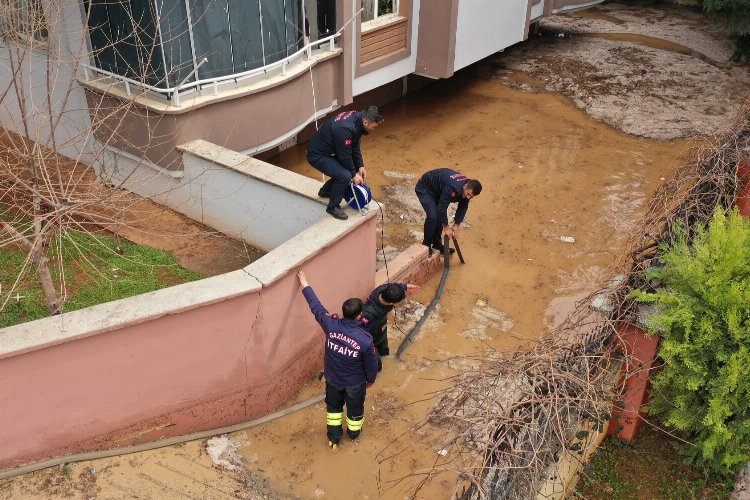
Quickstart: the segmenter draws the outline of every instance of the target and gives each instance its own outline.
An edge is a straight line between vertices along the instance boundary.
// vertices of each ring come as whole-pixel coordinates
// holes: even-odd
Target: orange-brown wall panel
[[[361,34],[360,53],[360,64],[366,63],[375,59],[407,48],[407,20],[403,19],[398,22],[381,27]]]

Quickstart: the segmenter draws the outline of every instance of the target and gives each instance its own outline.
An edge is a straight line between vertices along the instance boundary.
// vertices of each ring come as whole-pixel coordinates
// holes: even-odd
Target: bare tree
[[[77,80],[83,67],[104,51],[111,51],[116,57],[124,44],[138,51],[141,67],[128,67],[129,78],[144,80],[154,77],[149,72],[156,41],[131,10],[125,10],[132,32],[99,44],[95,52],[90,49],[90,33],[98,28],[91,21],[91,10],[98,2],[83,2],[84,10],[75,2],[44,2],[40,0],[12,0],[0,2],[0,63],[6,76],[0,79],[0,112],[5,128],[0,128],[0,247],[12,245],[26,250],[26,258],[13,283],[0,292],[0,311],[6,307],[20,283],[34,269],[41,284],[50,314],[59,314],[67,297],[66,278],[61,262],[61,246],[53,243],[68,239],[70,229],[90,231],[95,228],[105,228],[117,235],[124,224],[130,224],[135,216],[133,205],[137,198],[118,188],[128,179],[116,181],[106,175],[107,169],[99,169],[100,179],[91,165],[106,165],[109,144],[128,144],[127,134],[121,130],[122,120],[137,98],[137,93],[116,100],[108,99],[105,93],[85,92]],[[149,130],[148,141],[152,145],[160,141]]]

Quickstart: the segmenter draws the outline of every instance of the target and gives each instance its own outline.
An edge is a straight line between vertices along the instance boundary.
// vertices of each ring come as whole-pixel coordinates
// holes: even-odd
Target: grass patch
[[[659,499],[670,500],[705,499],[720,500],[728,498],[734,484],[716,477],[709,472],[691,467],[685,464],[677,446],[677,441],[645,424],[640,429],[631,445],[609,437],[599,448],[586,466],[577,486],[575,497],[593,500],[646,500]]]
[[[115,251],[116,244],[113,238],[105,233],[91,233],[76,231],[70,231],[51,244],[48,252],[53,280],[60,298],[63,302],[63,311],[67,312],[106,302],[133,296],[202,278],[198,273],[182,268],[172,256],[165,252],[120,239],[121,255]],[[43,291],[34,266],[27,265],[18,284],[0,313],[0,328],[45,317],[49,315]],[[1,298],[4,302],[25,263],[26,252],[15,246],[0,247],[0,284],[2,288]]]

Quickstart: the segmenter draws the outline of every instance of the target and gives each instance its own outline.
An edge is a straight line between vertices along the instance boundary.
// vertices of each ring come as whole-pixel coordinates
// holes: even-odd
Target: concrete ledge
[[[8,327],[0,330],[0,359],[6,358],[107,332],[121,329],[155,320],[163,316],[175,314],[261,290],[262,285],[259,281],[241,270],[221,275],[178,285],[131,297]]]
[[[387,271],[385,267],[377,271],[375,278],[375,286],[388,282],[395,282],[419,284],[425,283],[432,275],[443,270],[443,260],[441,255],[436,252],[430,257],[428,257],[428,248],[421,244],[413,244],[389,263]]]
[[[240,153],[203,140],[195,140],[180,145],[176,148],[182,152],[191,154],[216,165],[216,168],[228,168],[249,177],[305,197],[322,205],[326,205],[327,201],[317,196],[321,182],[283,169]]]
[[[377,216],[377,212],[371,211],[362,216],[352,209],[347,208],[346,211],[349,215],[349,219],[342,221],[329,216],[319,221],[312,227],[299,234],[244,268],[244,271],[252,276],[262,283],[264,287],[295,271],[300,266],[323,250],[337,244],[345,236],[361,227],[365,222],[369,221]],[[316,197],[319,186],[315,187]]]

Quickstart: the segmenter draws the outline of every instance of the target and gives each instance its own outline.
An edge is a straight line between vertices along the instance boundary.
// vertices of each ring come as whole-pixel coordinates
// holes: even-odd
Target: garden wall
[[[63,454],[135,444],[241,422],[269,413],[282,404],[322,368],[323,337],[300,292],[295,270],[302,268],[324,304],[337,313],[345,298],[367,294],[375,282],[376,210],[362,217],[351,211],[347,222],[328,217],[316,195],[320,183],[258,162],[201,141],[199,156],[185,150],[186,169],[197,167],[211,172],[202,182],[204,216],[221,197],[238,204],[238,218],[253,210],[245,231],[264,233],[257,240],[274,249],[242,270],[0,330],[0,470]],[[225,179],[229,173],[245,176],[235,190],[224,191],[210,179]],[[223,160],[235,162],[227,172],[217,172]],[[254,169],[252,173],[242,173],[245,167]]]

